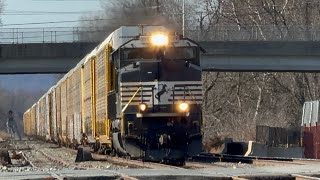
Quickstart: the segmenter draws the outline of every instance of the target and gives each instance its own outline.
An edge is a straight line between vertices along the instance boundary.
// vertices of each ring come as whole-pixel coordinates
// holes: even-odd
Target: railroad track
[[[73,168],[72,165],[61,160],[55,158],[45,153],[44,151],[34,147],[31,145],[27,145],[27,147],[23,148],[15,148],[14,150],[10,150],[8,151],[16,152],[18,151],[19,153],[25,161],[27,161],[29,165],[33,168],[38,169],[45,169],[42,167],[47,167],[47,169],[50,169],[52,167],[58,167]]]
[[[42,150],[37,150],[30,145],[27,141],[13,141],[9,140],[7,141],[2,143],[1,147],[6,149],[6,150],[9,154],[12,163],[5,166],[2,166],[1,171],[2,172],[13,172],[34,171],[43,171],[47,172],[51,175],[51,170],[56,170],[61,169],[61,164],[56,161],[53,161],[53,158],[50,160],[48,156],[45,156],[45,154],[40,152]]]
[[[258,161],[260,162],[264,160],[268,163],[271,163],[272,160],[274,164],[275,163],[281,163],[279,162],[289,163],[289,162],[293,163],[295,159],[281,158],[254,157],[249,157],[230,155],[222,155],[218,154],[202,153],[196,157],[192,158],[187,161],[185,166],[176,166],[170,165],[151,162],[144,162],[140,160],[135,160],[117,157],[111,157],[111,156],[94,153],[92,153],[92,158],[93,156],[94,161],[100,161],[101,163],[108,162],[114,165],[129,168],[137,168],[160,169],[195,169],[216,166],[223,166],[221,165],[215,165],[214,162],[238,163],[252,164]],[[49,160],[59,164],[65,167],[68,167],[74,169],[89,169],[92,168],[85,165],[86,164],[72,162],[61,159],[51,156],[43,150],[37,149],[35,150],[41,154]],[[73,149],[62,147],[63,149],[68,151],[75,155],[77,154],[77,151]],[[36,149],[34,146],[32,149]],[[39,143],[44,143],[42,142],[36,142]]]
[[[67,162],[61,159],[59,159],[50,155],[42,150],[38,149],[35,150],[35,151],[40,153],[41,154],[47,159],[64,167],[75,169],[88,169],[86,168],[80,167],[73,164]]]
[[[197,156],[189,159],[188,161],[193,162],[211,163],[218,162],[243,163],[252,164],[256,162],[257,161],[270,161],[282,163],[300,163],[307,162],[305,163],[312,162],[319,162],[320,164],[320,160],[314,159],[304,159],[292,158],[272,157],[268,157],[248,156],[234,155],[220,154],[202,153]]]
[[[107,161],[113,164],[124,166],[127,166],[133,168],[139,168],[158,169],[184,169],[186,168],[176,166],[158,163],[152,162],[145,162],[141,160],[135,160],[119,157],[111,157],[111,156],[94,153],[92,153],[92,158],[93,156],[94,161]],[[71,149],[69,149],[76,153],[78,151]]]
[[[104,162],[107,162],[113,165],[126,168],[137,168],[160,169],[197,169],[215,166],[223,167],[233,165],[232,163],[236,163],[251,164],[259,165],[259,163],[265,165],[277,164],[281,163],[286,164],[305,164],[311,162],[320,162],[316,160],[306,160],[287,158],[281,158],[259,157],[249,157],[234,155],[224,155],[218,154],[202,153],[197,156],[192,158],[187,161],[185,166],[174,166],[170,165],[151,162],[144,162],[140,160],[124,159],[126,158],[114,157],[93,153],[92,154],[94,160],[91,164],[90,162],[76,163],[74,162],[75,158],[64,159],[64,157],[53,155],[52,152],[45,148],[38,148],[41,146],[33,144],[51,144],[53,143],[45,143],[41,141],[34,141],[26,142],[24,143],[31,143],[31,144],[14,148],[12,149],[19,149],[24,152],[30,151],[31,149],[36,152],[40,155],[44,157],[55,165],[59,165],[59,167],[63,167],[71,169],[98,169],[94,166],[99,167],[98,163],[105,164]],[[63,147],[58,150],[64,152],[69,151],[74,157],[77,153],[77,151],[73,149]],[[215,162],[220,162],[231,163],[226,165],[224,164],[222,165]]]
[[[101,163],[106,162],[122,167],[129,168],[138,168],[159,169],[184,169],[186,168],[169,165],[151,162],[144,162],[140,160],[136,160],[128,159],[120,157],[111,157],[111,156],[94,153],[92,153],[93,161],[90,161],[78,163],[75,162],[75,157],[78,151],[70,148],[63,147],[59,148],[62,151],[67,151],[74,155],[74,158],[72,162],[70,161],[64,161],[66,160],[60,158],[54,157],[49,153],[42,149],[36,148],[35,146],[31,146],[31,149],[34,149],[42,155],[46,157],[48,159],[65,167],[70,167],[74,169],[95,169],[90,167],[93,164]],[[44,142],[40,141],[33,141],[39,144],[45,144]]]
[[[235,180],[251,180],[255,179],[260,180],[269,180],[273,179],[286,180],[320,180],[320,178],[319,177],[315,175],[301,174],[296,174],[278,175],[271,175],[264,174],[260,175],[256,175],[238,176],[230,177],[230,179]]]
[[[73,160],[69,160],[67,161],[61,158],[57,158],[55,154],[55,156],[50,155],[50,152],[46,152],[48,151],[44,149],[41,149],[33,144],[27,149],[31,149],[35,151],[36,151],[47,159],[62,166],[71,168],[76,169],[95,169],[90,167],[94,163],[99,163],[100,161],[100,164],[106,162],[122,167],[129,168],[138,168],[159,169],[186,169],[184,168],[171,165],[163,164],[152,162],[144,162],[140,160],[136,160],[119,157],[113,157],[106,155],[95,153],[91,153],[93,158],[93,161],[86,161],[78,163],[75,162],[75,157],[77,153],[77,150],[65,147],[61,147],[57,148],[60,152],[61,151],[67,152],[75,156],[74,157]],[[32,141],[38,144],[47,144],[45,142],[39,141]],[[48,144],[53,144],[51,143],[47,143]]]
[[[280,168],[286,166],[298,168],[302,165],[309,165],[300,167],[311,167],[315,164],[320,163],[319,160],[298,159],[290,158],[249,157],[203,153],[196,157],[187,161],[185,166],[180,167],[150,162],[143,162],[139,160],[135,160],[92,153],[94,161],[91,161],[76,163],[75,158],[77,151],[73,149],[62,147],[60,148],[53,144],[40,141],[19,141],[15,142],[8,142],[8,145],[2,144],[3,146],[8,148],[12,155],[14,151],[22,155],[22,159],[29,163],[20,164],[30,169],[27,171],[43,171],[49,174],[56,179],[63,179],[65,175],[59,174],[60,170],[67,169],[73,170],[74,169],[91,170],[95,170],[100,169],[100,165],[110,164],[125,168],[137,168],[161,170],[171,170],[167,172],[174,170],[181,171],[182,173],[190,170],[202,172],[206,173],[219,167],[222,171],[226,172],[217,171],[217,173],[230,179],[239,179],[243,180],[250,179],[310,179],[314,180],[319,179],[320,176],[310,174],[311,171],[300,172],[294,173],[280,173],[278,170],[279,175],[271,173],[267,174],[262,174],[238,173],[239,175],[235,175],[227,174],[237,168],[237,171],[247,172],[246,170],[257,167],[269,168],[269,167],[274,169],[278,167]],[[120,171],[114,171],[115,173],[119,173],[119,177],[126,179],[136,179]],[[102,169],[109,169],[101,165]],[[262,163],[261,166],[256,163]],[[16,164],[13,166],[20,166]]]

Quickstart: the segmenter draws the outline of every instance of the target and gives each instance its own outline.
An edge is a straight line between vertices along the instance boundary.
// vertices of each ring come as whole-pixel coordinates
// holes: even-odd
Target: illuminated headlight
[[[147,110],[147,105],[145,103],[141,103],[140,105],[139,103],[139,109],[142,113],[143,112]]]
[[[184,102],[180,104],[179,105],[178,107],[181,112],[187,112],[189,109],[189,104],[188,104]]]
[[[151,38],[151,42],[153,45],[160,46],[168,45],[168,36],[161,34],[155,34],[157,35],[152,35]]]

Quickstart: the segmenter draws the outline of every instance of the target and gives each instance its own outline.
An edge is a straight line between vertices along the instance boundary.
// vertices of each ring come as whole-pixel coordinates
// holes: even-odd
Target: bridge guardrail
[[[190,38],[196,41],[265,41],[263,40],[272,41],[320,41],[320,29],[315,28],[307,29],[300,27],[280,28],[269,26],[256,27],[256,26],[248,27],[228,26],[219,26],[208,29],[199,29],[199,27],[191,27],[185,31],[186,37]],[[46,28],[0,28],[0,44],[13,44],[36,43],[52,43],[75,42],[100,42],[109,34],[105,29],[105,27],[48,27]]]
[[[49,28],[0,28],[0,44],[13,44],[36,43],[52,43],[75,42],[79,42],[83,41],[88,42],[96,42],[102,40],[97,39],[97,34],[102,36],[106,36],[103,33],[104,31],[100,29],[87,28],[71,27],[57,27],[53,28],[51,27]]]

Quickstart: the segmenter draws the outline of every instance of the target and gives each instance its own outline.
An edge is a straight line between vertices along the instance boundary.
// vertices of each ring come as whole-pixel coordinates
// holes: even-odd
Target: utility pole
[[[160,5],[159,0],[156,0],[157,16],[158,15],[159,17],[160,13]]]
[[[183,0],[182,3],[183,3],[182,6],[182,34],[184,38],[185,35],[185,0]]]
[[[311,18],[310,3],[311,2],[306,2],[305,17],[306,33],[306,38],[307,40],[311,40],[311,21],[310,17]]]
[[[200,29],[202,33],[203,27],[203,19],[204,21],[203,13],[204,12],[200,11]]]

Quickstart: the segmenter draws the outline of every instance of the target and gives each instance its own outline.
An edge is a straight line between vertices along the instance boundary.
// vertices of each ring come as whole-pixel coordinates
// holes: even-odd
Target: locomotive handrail
[[[198,105],[199,105],[196,100],[195,95],[194,97],[194,93],[192,93],[190,89],[187,87],[187,92],[188,90],[189,96],[190,94],[193,99],[194,101],[195,99],[195,103]],[[201,108],[201,107],[200,106],[200,108]]]
[[[195,97],[194,96],[194,95],[188,87],[187,90],[189,92],[189,96],[190,94],[191,96],[195,101],[196,106],[198,106],[198,107],[202,112],[202,106],[198,103],[197,102]]]
[[[121,112],[124,113],[124,112],[129,105],[136,95],[141,89],[143,87],[139,87],[137,90],[130,99],[129,101],[122,110]]]

